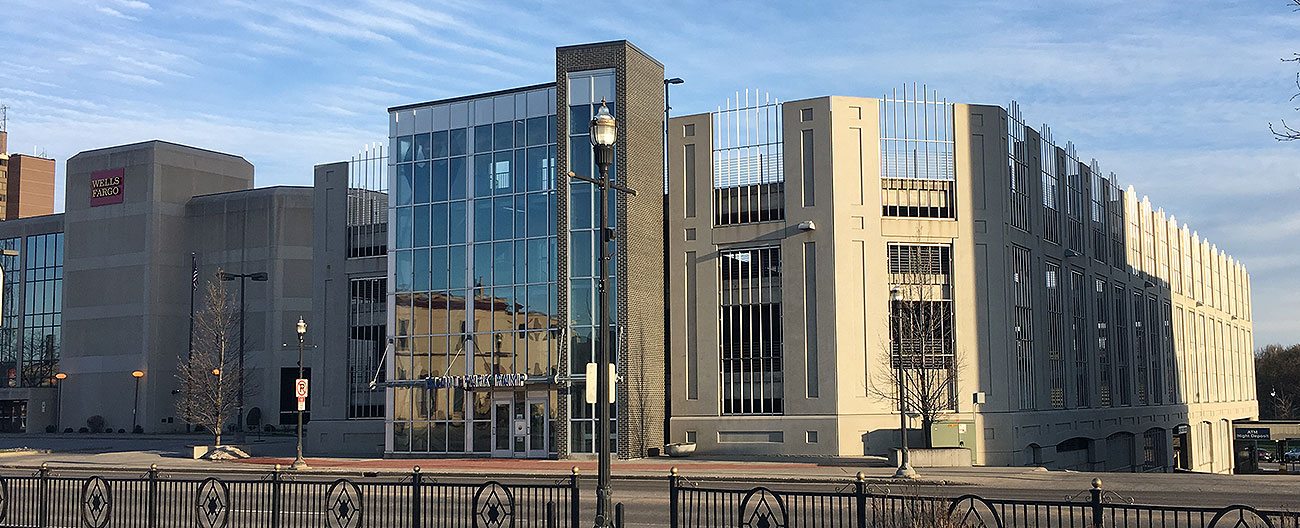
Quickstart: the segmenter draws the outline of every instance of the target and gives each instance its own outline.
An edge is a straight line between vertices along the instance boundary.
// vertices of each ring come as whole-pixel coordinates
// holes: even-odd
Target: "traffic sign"
[[[306,397],[297,397],[297,411],[306,411]]]
[[[300,399],[306,398],[308,395],[309,384],[308,379],[304,379],[300,378],[295,380],[295,396]]]

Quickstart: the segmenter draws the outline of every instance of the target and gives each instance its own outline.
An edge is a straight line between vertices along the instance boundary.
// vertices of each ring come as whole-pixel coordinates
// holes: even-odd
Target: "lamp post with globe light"
[[[615,148],[618,137],[616,118],[610,113],[606,101],[602,100],[601,105],[590,124],[590,138],[593,148],[595,161],[600,173],[599,179],[570,172],[570,177],[593,184],[598,188],[598,214],[600,221],[600,241],[598,254],[599,268],[597,281],[599,294],[598,304],[599,314],[597,346],[596,397],[595,405],[597,418],[596,437],[596,449],[598,456],[598,476],[595,527],[602,528],[609,526],[612,520],[612,493],[610,483],[610,408],[612,348],[609,315],[609,298],[608,281],[610,253],[609,247],[614,238],[613,230],[609,227],[608,208],[608,193],[610,189],[630,195],[636,195],[636,191],[610,180],[609,171],[614,162]]]
[[[297,470],[308,469],[308,466],[303,457],[303,404],[299,404],[297,414],[297,434],[296,457],[290,468]],[[307,330],[307,325],[301,316],[296,326],[296,331],[298,338],[298,380],[304,379],[303,355],[305,334]]]

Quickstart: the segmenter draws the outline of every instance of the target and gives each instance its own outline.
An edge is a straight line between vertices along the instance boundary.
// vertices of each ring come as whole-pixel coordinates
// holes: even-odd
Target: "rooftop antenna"
[[[9,107],[6,105],[0,105],[0,132],[7,132],[7,112]]]

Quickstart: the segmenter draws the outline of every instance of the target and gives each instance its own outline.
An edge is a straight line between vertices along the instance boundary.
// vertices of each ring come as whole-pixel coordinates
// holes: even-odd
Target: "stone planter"
[[[697,445],[693,443],[672,443],[664,446],[664,452],[671,457],[687,457],[694,453]]]

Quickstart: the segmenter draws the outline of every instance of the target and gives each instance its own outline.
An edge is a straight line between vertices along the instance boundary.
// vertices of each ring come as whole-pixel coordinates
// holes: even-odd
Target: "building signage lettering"
[[[117,168],[92,172],[90,178],[90,207],[123,203],[124,198],[124,168]]]
[[[491,374],[460,376],[448,376],[432,377],[424,379],[426,387],[430,389],[453,387],[466,389],[500,387],[523,387],[529,376],[520,372],[515,374]]]
[[[1235,428],[1235,439],[1240,440],[1271,440],[1270,428]]]

